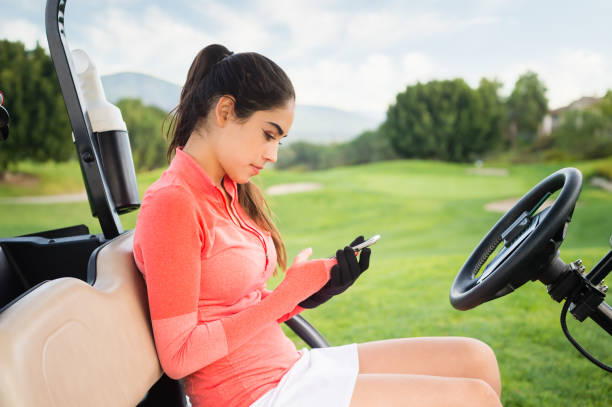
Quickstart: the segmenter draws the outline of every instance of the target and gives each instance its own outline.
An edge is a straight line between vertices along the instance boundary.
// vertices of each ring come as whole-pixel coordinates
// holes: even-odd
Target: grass
[[[80,170],[77,161],[72,161],[57,163],[54,162],[36,163],[29,161],[25,161],[17,164],[15,168],[11,168],[11,173],[15,173],[27,177],[25,182],[12,183],[0,182],[0,197],[32,196],[49,195],[67,193],[72,193],[84,191],[84,187]]]
[[[321,182],[322,190],[290,195],[268,197],[292,258],[302,248],[313,247],[315,257],[326,257],[358,235],[382,234],[382,238],[373,248],[371,269],[349,290],[318,309],[305,311],[305,316],[334,344],[413,336],[461,335],[475,337],[488,343],[495,351],[499,361],[504,389],[502,399],[505,406],[609,406],[612,396],[612,377],[581,357],[562,336],[558,320],[561,306],[550,299],[541,283],[529,283],[513,294],[465,312],[456,311],[450,306],[448,295],[453,279],[470,252],[501,215],[484,211],[485,203],[521,196],[541,179],[561,166],[557,165],[524,165],[508,167],[509,177],[498,177],[469,174],[468,166],[424,161],[397,161],[313,172],[264,171],[260,180],[262,187],[289,182]],[[567,262],[581,257],[588,269],[607,252],[612,220],[608,215],[612,202],[612,194],[587,186],[583,190],[560,255]],[[47,205],[0,205],[0,236],[8,236],[84,222],[94,231],[99,231],[86,203]],[[595,354],[612,365],[612,338],[590,322],[581,324],[572,320],[569,324],[576,337]],[[141,192],[160,175],[160,170],[138,175]],[[121,216],[126,230],[135,226],[136,213]],[[587,174],[600,164],[596,163],[572,163]],[[300,340],[289,333],[299,346],[303,346]],[[273,286],[280,281],[278,276],[269,284]]]

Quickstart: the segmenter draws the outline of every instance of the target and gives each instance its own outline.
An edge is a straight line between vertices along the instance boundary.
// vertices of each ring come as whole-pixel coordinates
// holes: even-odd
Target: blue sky
[[[66,33],[71,47],[85,49],[103,74],[125,71],[143,72],[181,85],[191,62],[198,50],[210,43],[221,43],[234,51],[257,51],[273,59],[285,69],[294,82],[299,103],[330,106],[346,110],[359,111],[381,118],[397,93],[418,81],[462,77],[474,87],[482,77],[496,78],[505,84],[501,94],[508,95],[518,76],[528,70],[537,72],[548,88],[549,107],[554,108],[562,106],[582,96],[600,96],[612,87],[612,46],[609,40],[612,1],[534,1],[514,0],[416,1],[302,0],[204,1],[110,0],[99,2],[68,0],[66,16]],[[44,5],[42,1],[26,0],[0,0],[0,39],[21,40],[30,48],[38,41],[46,47],[44,32]]]

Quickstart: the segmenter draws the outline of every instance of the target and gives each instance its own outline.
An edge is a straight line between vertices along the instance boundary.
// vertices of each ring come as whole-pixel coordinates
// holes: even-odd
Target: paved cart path
[[[36,196],[6,197],[0,197],[0,204],[41,204],[62,203],[83,202],[87,202],[87,195],[85,191],[77,193]],[[317,190],[323,187],[321,183],[293,183],[291,184],[280,184],[271,186],[265,190],[268,195],[282,195]]]
[[[67,194],[48,195],[40,196],[30,196],[12,197],[0,198],[0,204],[38,204],[61,203],[82,202],[87,201],[87,195],[85,191],[82,192]]]

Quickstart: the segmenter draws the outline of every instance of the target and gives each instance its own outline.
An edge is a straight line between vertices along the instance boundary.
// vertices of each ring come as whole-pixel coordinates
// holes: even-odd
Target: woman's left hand
[[[349,288],[355,281],[369,266],[371,250],[367,248],[362,249],[358,261],[356,254],[351,247],[363,242],[365,237],[360,236],[343,249],[338,250],[336,253],[337,264],[333,266],[330,272],[330,279],[321,289],[303,301],[298,304],[303,308],[314,308],[320,305]]]

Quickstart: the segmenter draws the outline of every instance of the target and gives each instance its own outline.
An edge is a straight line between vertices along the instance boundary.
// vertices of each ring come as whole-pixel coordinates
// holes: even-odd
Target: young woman
[[[279,325],[306,308],[313,308],[347,289],[369,265],[370,250],[364,249],[358,258],[349,246],[336,252],[336,259],[309,260],[310,248],[299,253],[279,286],[271,292],[264,285],[276,267],[286,269],[286,253],[279,232],[271,220],[262,193],[249,181],[268,164],[276,161],[278,144],[289,132],[294,118],[295,94],[288,76],[273,62],[258,53],[232,53],[221,45],[211,45],[199,52],[190,69],[170,131],[169,167],[145,193],[137,222],[134,241],[134,257],[145,278],[156,348],[162,367],[170,378],[184,378],[185,389],[193,406],[455,406],[499,406],[500,380],[496,359],[489,346],[469,338],[431,338],[397,339],[319,349],[297,351]],[[361,236],[352,243],[363,241]]]

